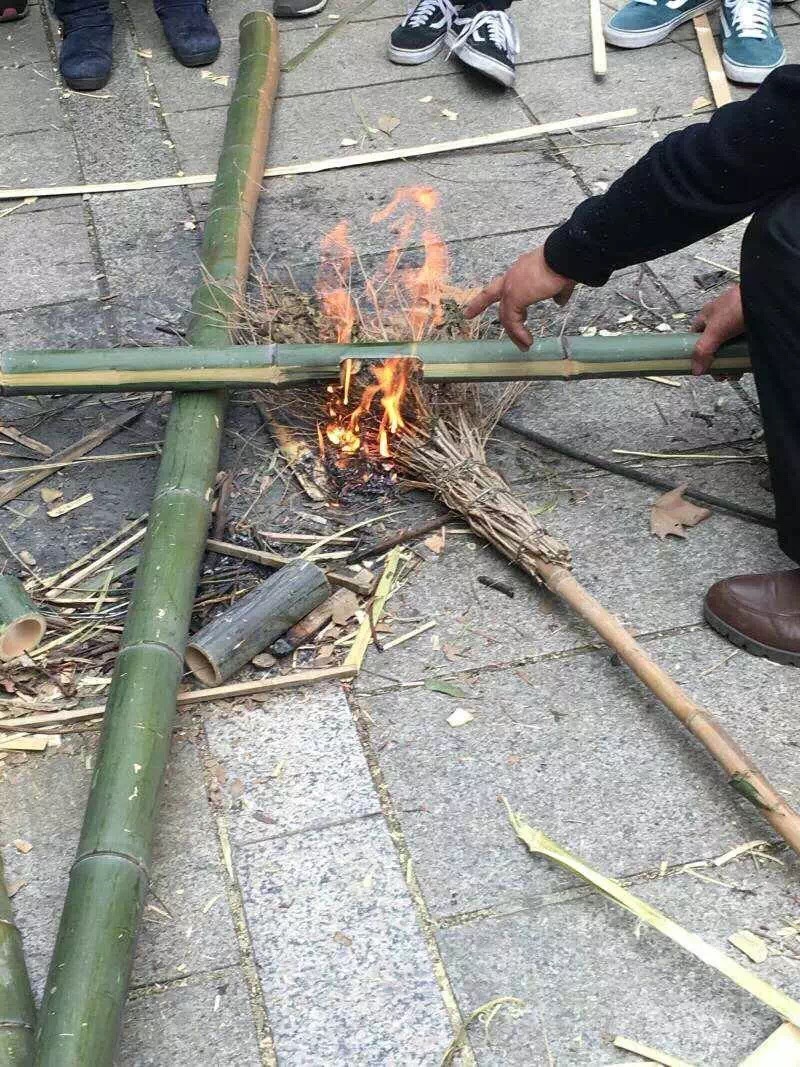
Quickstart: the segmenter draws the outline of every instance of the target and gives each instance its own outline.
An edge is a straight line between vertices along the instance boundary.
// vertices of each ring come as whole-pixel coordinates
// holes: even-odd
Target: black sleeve
[[[778,195],[800,185],[800,65],[792,64],[775,70],[747,101],[732,103],[718,110],[707,124],[696,124],[667,136],[610,186],[604,195],[590,198],[580,204],[568,221],[552,233],[545,243],[545,256],[550,268],[567,277],[591,285],[603,285],[615,270],[670,253],[751,214]]]

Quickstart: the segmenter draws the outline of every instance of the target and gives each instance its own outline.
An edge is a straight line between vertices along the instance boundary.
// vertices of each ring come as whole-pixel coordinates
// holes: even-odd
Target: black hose
[[[677,483],[647,472],[585,452],[503,418],[499,423],[503,427],[547,448],[566,456],[637,482],[666,490],[672,490],[678,487]],[[758,509],[750,508],[728,500],[689,487],[683,492],[686,498],[719,510],[725,511],[759,525],[775,529],[776,524],[774,516]]]

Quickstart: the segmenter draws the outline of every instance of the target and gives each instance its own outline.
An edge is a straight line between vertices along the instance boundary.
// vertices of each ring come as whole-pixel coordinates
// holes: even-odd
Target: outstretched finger
[[[473,318],[484,311],[490,306],[500,300],[503,289],[505,275],[499,275],[494,279],[482,290],[470,300],[465,309],[465,316],[469,319]]]
[[[533,343],[533,338],[526,325],[527,307],[521,307],[503,299],[500,305],[500,320],[509,337],[520,350],[527,351]]]

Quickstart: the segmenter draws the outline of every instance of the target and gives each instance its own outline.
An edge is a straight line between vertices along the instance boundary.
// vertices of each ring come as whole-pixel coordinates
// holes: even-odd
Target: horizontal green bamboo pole
[[[551,337],[537,339],[529,352],[521,353],[509,340],[499,339],[454,342],[430,341],[414,343],[295,345],[165,347],[79,351],[7,351],[0,355],[0,395],[176,389],[207,389],[288,386],[338,378],[342,360],[379,361],[396,355],[420,359],[426,380],[434,381],[570,380],[592,378],[689,374],[697,333],[631,333],[613,337]],[[719,353],[713,367],[717,373],[737,373],[751,369],[746,340],[727,343]]]
[[[129,982],[136,934],[147,885],[155,820],[168,754],[190,616],[206,540],[227,396],[220,392],[181,392],[173,401],[147,531],[107,704],[102,740],[39,1018],[35,1067],[111,1067]],[[279,68],[277,29],[271,16],[258,12],[245,16],[240,27],[240,62],[202,249],[203,282],[193,296],[190,343],[220,349],[230,344],[230,325],[246,281],[255,208],[258,198]]]
[[[7,893],[2,860],[0,855],[0,1067],[30,1067],[33,1061],[34,1043],[35,1007],[25,963],[20,933],[15,924],[10,900]]]

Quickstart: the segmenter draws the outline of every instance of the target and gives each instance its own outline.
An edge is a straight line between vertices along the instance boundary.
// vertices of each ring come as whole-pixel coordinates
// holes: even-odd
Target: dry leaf
[[[40,494],[42,499],[45,504],[49,504],[54,502],[63,496],[63,492],[60,490],[54,489],[47,487],[40,488]]]
[[[16,839],[12,842],[15,849],[21,854],[26,855],[32,850],[33,846],[31,843],[23,839]]]
[[[223,87],[228,87],[230,79],[228,75],[224,75],[218,74],[210,70],[203,70],[201,73],[201,78],[209,80],[214,84]]]
[[[338,930],[333,936],[333,940],[342,945],[346,947],[352,946],[353,941],[349,936],[345,934]]]
[[[19,557],[22,562],[28,566],[32,567],[36,564],[36,560],[34,556],[27,550],[23,550],[19,552]]]
[[[762,939],[747,929],[743,929],[728,937],[728,941],[742,952],[753,962],[759,964],[765,962],[769,955],[768,944]]]
[[[447,723],[452,727],[457,727],[465,725],[474,720],[474,717],[466,708],[457,708],[447,719]]]
[[[400,120],[396,117],[392,115],[381,115],[377,122],[378,129],[388,135],[389,135],[400,125]]]
[[[7,884],[7,894],[9,898],[13,898],[21,889],[28,885],[27,880],[17,880]]]
[[[435,554],[439,555],[442,551],[445,545],[445,533],[443,529],[433,534],[424,540],[424,545]]]
[[[711,513],[708,509],[700,507],[684,499],[683,494],[689,483],[684,483],[660,497],[652,506],[650,519],[651,527],[651,534],[663,540],[668,536],[685,537],[685,527],[693,527],[709,517]]]
[[[343,625],[356,614],[359,609],[359,602],[356,594],[348,590],[346,596],[337,597],[333,605],[333,613],[332,618],[334,623],[339,626]]]

